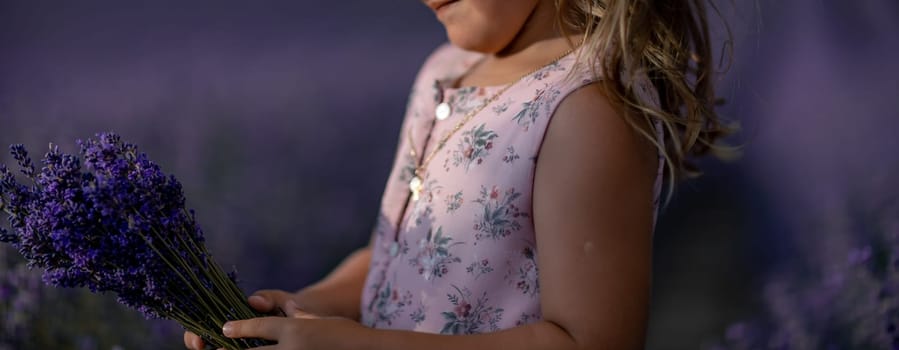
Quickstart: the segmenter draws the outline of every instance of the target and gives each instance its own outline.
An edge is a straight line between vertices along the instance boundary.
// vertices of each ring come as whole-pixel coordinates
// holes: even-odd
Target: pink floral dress
[[[430,154],[439,140],[469,112],[478,108],[503,86],[451,88],[447,86],[484,56],[445,45],[436,50],[422,68],[413,87],[401,133],[396,159],[383,196],[380,215],[372,237],[373,252],[361,304],[362,323],[371,327],[448,334],[470,334],[496,331],[541,320],[540,291],[532,209],[532,193],[536,160],[549,120],[560,101],[573,91],[595,81],[589,70],[575,64],[577,54],[570,54],[519,81],[456,132],[428,165],[422,177],[423,189],[418,200],[410,199],[409,185],[416,163],[409,149],[415,144],[417,155]],[[446,120],[435,120],[435,108],[442,100],[454,107]],[[657,176],[656,191],[657,205],[662,176]]]

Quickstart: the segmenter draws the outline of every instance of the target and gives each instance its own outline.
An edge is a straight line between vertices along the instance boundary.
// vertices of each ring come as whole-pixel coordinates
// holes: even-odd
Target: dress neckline
[[[458,81],[467,74],[474,67],[482,62],[488,55],[481,53],[472,53],[472,56],[466,57],[457,61],[452,65],[443,78],[436,79],[435,84],[439,91],[444,95],[456,94],[465,91],[476,91],[481,90],[487,92],[499,90],[507,86],[516,84],[545,70],[549,67],[567,60],[573,55],[577,53],[581,50],[582,46],[577,48],[553,62],[547,64],[514,81],[505,84],[493,85],[477,85],[455,86]]]

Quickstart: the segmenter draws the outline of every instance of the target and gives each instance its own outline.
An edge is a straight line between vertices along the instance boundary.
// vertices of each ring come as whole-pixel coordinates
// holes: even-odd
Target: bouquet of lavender
[[[29,266],[44,269],[43,280],[50,285],[65,287],[87,287],[94,293],[114,292],[120,303],[140,311],[148,318],[164,318],[177,321],[185,328],[203,337],[213,346],[237,349],[265,345],[263,341],[252,339],[234,340],[221,336],[221,326],[229,320],[246,319],[261,316],[250,308],[232,273],[225,274],[205,248],[203,234],[191,209],[187,211],[181,185],[175,178],[164,173],[132,144],[123,143],[117,134],[103,133],[85,142],[79,142],[81,157],[62,153],[53,144],[43,159],[43,166],[38,172],[22,145],[11,145],[11,152],[30,184],[22,185],[8,168],[0,163],[0,209],[9,215],[10,231],[0,227],[0,242],[10,243],[27,259]]]

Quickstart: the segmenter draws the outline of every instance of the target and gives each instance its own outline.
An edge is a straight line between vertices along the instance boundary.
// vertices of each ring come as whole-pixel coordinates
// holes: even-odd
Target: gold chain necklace
[[[409,189],[411,193],[413,201],[417,201],[423,188],[423,184],[422,177],[431,160],[436,156],[454,134],[460,130],[466,123],[496,100],[510,88],[527,77],[557,62],[570,54],[576,50],[577,46],[570,49],[550,62],[527,73],[505,86],[493,95],[477,108],[466,114],[461,121],[456,124],[452,130],[439,140],[437,147],[416,166],[413,171],[413,177],[409,183]],[[410,155],[416,162],[419,158],[412,137],[412,128],[410,127],[408,134],[408,141],[410,145]],[[431,132],[433,132],[433,123],[432,128]]]

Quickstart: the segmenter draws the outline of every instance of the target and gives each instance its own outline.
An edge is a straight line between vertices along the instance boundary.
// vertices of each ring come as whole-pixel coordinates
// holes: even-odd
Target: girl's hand
[[[294,315],[301,311],[326,316],[339,316],[350,319],[355,319],[359,318],[360,298],[370,262],[371,248],[365,247],[348,256],[330,275],[323,280],[305,288],[296,293],[291,293],[280,290],[265,290],[259,291],[249,298],[249,304],[255,309],[260,312],[279,315]],[[185,346],[190,349],[201,350],[206,346],[200,337],[190,332],[185,332],[184,337]]]
[[[333,349],[350,348],[357,348],[348,342],[354,341],[364,342],[367,337],[365,333],[371,331],[357,322],[341,317],[322,317],[299,311],[291,317],[265,317],[246,320],[227,322],[223,328],[223,334],[230,338],[258,338],[276,341],[276,345],[266,346],[258,349],[273,350]]]
[[[297,305],[296,297],[298,295],[281,290],[263,290],[258,291],[248,298],[249,305],[257,311],[264,313],[282,315],[292,315],[301,311]],[[200,350],[206,348],[202,338],[191,332],[187,331],[184,334],[184,342],[187,349]]]

